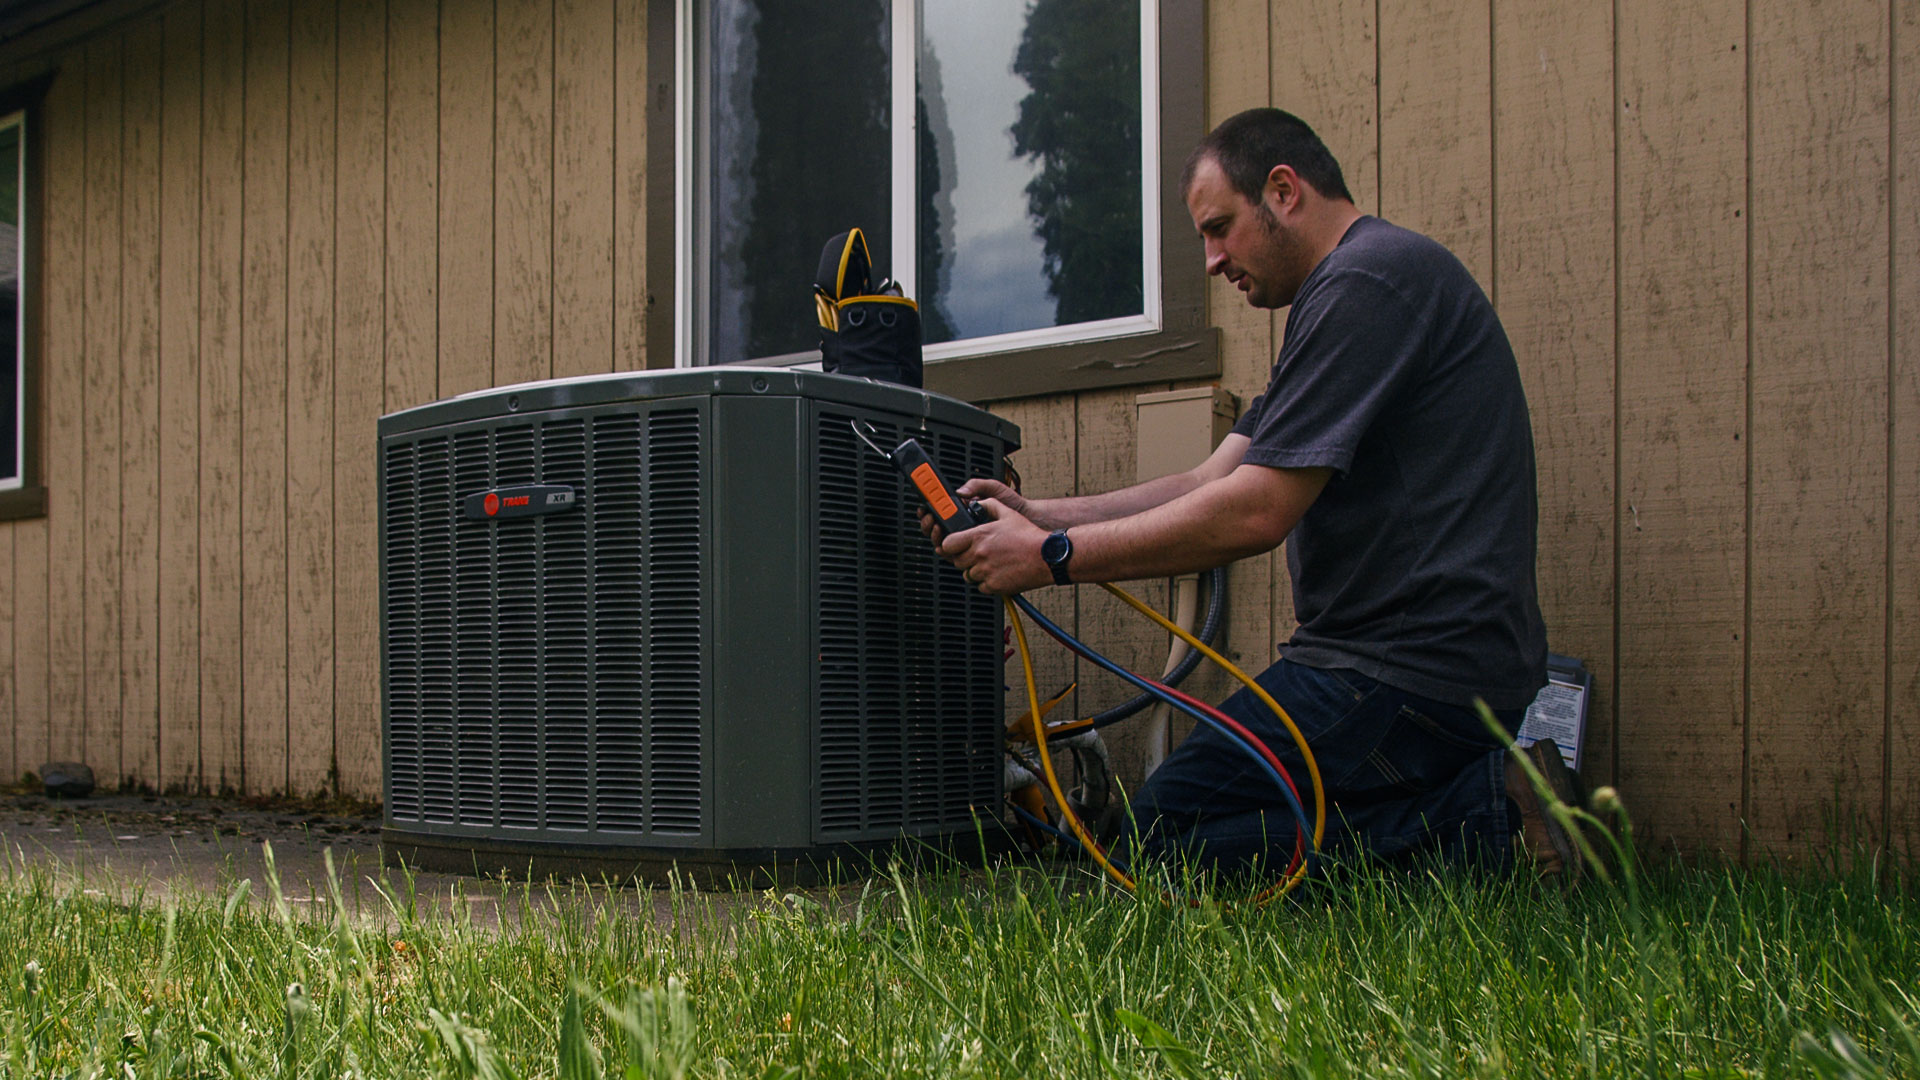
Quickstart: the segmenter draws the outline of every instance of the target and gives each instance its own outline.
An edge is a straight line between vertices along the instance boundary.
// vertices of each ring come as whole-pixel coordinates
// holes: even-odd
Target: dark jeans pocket
[[[1490,738],[1474,738],[1410,705],[1402,705],[1382,732],[1382,736],[1340,786],[1355,793],[1371,793],[1383,797],[1418,794],[1434,790],[1452,780],[1463,768],[1497,748]]]
[[[1287,685],[1274,688],[1276,697],[1287,706],[1310,740],[1316,740],[1343,727],[1369,700],[1381,684],[1350,670],[1312,668],[1302,665],[1293,665]],[[1252,707],[1265,711],[1263,706],[1253,701]]]

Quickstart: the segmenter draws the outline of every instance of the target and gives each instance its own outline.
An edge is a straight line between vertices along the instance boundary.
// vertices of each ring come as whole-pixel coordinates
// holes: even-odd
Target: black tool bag
[[[815,281],[816,315],[821,328],[821,349],[825,371],[881,380],[920,388],[923,384],[920,318],[916,302],[899,294],[899,287],[883,282],[877,290],[873,285],[871,258],[862,231],[855,227],[831,239],[824,248]]]

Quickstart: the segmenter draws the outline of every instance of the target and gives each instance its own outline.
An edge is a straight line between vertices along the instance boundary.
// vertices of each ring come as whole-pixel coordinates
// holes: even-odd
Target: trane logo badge
[[[503,519],[567,512],[577,505],[573,487],[563,485],[525,485],[491,490],[465,496],[463,502],[464,516],[476,520]]]

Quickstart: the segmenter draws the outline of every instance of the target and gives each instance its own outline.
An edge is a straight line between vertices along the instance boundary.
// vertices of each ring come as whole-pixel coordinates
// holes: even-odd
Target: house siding
[[[377,797],[380,791],[374,428],[378,414],[489,385],[647,365],[647,0],[130,0],[87,8],[64,36],[47,29],[0,46],[0,83],[58,69],[45,101],[41,429],[47,516],[1,524],[0,776],[75,757],[126,787]],[[1215,0],[1207,24],[1210,119],[1263,103],[1295,110],[1327,137],[1362,208],[1437,237],[1460,255],[1498,305],[1528,382],[1540,467],[1540,590],[1553,644],[1595,671],[1587,774],[1620,785],[1644,830],[1681,849],[1793,854],[1837,825],[1906,849],[1920,825],[1920,495],[1920,120],[1920,0],[1570,4],[1560,0]],[[1019,463],[1032,495],[1087,493],[1134,481],[1133,396],[1165,384],[994,403],[1026,432]],[[1227,650],[1256,669],[1293,624],[1282,555],[1232,567]],[[1247,402],[1262,389],[1285,322],[1213,282],[1209,319],[1222,330],[1222,384]],[[1158,667],[1166,642],[1103,592],[1044,591],[1040,607],[1132,667]],[[1072,708],[1090,713],[1128,695],[1064,653],[1039,656],[1043,690],[1085,677]],[[1111,736],[1123,778],[1136,779],[1144,752],[1137,729]],[[1224,697],[1228,680],[1203,671],[1197,692]]]
[[[104,26],[47,50],[27,39],[0,55],[0,83],[57,70],[39,117],[46,131],[42,365],[47,516],[1,524],[0,775],[17,776],[51,758],[85,760],[107,784],[144,789],[378,796],[381,789],[374,450],[378,415],[488,385],[645,366],[645,0],[501,0],[500,4],[403,0],[182,0],[162,5],[102,4],[85,15]]]
[[[1586,774],[1621,787],[1640,827],[1665,845],[1757,857],[1801,855],[1832,833],[1909,849],[1920,821],[1919,733],[1908,719],[1920,713],[1920,436],[1916,217],[1920,127],[1913,117],[1920,4],[1905,0],[1810,7],[1754,1],[1683,6],[1502,0],[1468,4],[1359,0],[1305,3],[1253,0],[1209,5],[1209,121],[1264,103],[1300,113],[1327,138],[1362,209],[1435,236],[1457,252],[1498,305],[1527,380],[1540,468],[1540,590],[1553,648],[1583,658],[1596,674]],[[1028,431],[1020,461],[1032,495],[1089,492],[1132,480],[1130,389],[995,405]],[[1266,663],[1293,624],[1284,556],[1280,552],[1233,566],[1228,654],[1251,668]],[[1286,315],[1248,309],[1232,289],[1213,283],[1209,319],[1223,330],[1223,384],[1246,402],[1263,389]],[[1146,668],[1165,646],[1092,589],[1044,595],[1051,615]],[[1084,664],[1050,658],[1047,686],[1085,676],[1076,707],[1084,714],[1127,696]],[[1138,732],[1119,728],[1112,741],[1124,775],[1143,758]],[[1202,697],[1233,689],[1220,674],[1201,674]]]

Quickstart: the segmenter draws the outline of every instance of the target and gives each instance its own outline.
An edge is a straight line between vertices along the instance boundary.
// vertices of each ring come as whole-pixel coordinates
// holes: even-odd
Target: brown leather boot
[[[1546,811],[1532,782],[1515,758],[1510,755],[1504,766],[1507,795],[1520,810],[1520,844],[1541,880],[1570,888],[1579,882],[1583,868],[1577,849],[1558,820]],[[1540,774],[1555,797],[1570,806],[1579,806],[1578,796],[1571,772],[1567,769],[1557,746],[1550,740],[1543,739],[1522,751]]]

